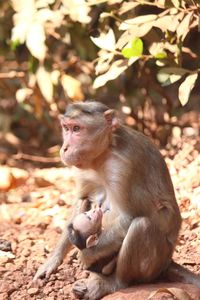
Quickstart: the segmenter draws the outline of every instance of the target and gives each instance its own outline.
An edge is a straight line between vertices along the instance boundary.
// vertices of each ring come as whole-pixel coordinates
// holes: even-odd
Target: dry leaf
[[[109,51],[113,51],[115,50],[115,46],[116,42],[114,33],[112,29],[110,28],[108,32],[105,34],[106,33],[101,33],[99,37],[95,38],[96,37],[91,37],[91,39],[95,45],[102,49],[108,50]]]
[[[154,56],[155,56],[159,53],[162,53],[164,50],[164,43],[160,42],[161,43],[157,43],[155,42],[151,44],[149,48],[149,53]]]
[[[170,82],[173,84],[174,83],[182,78],[182,76],[177,74],[174,74],[170,75],[169,79],[170,77]]]
[[[173,21],[173,16],[172,16],[166,15],[168,16],[164,16],[159,18],[154,22],[154,26],[159,28],[164,32],[168,30],[169,28],[169,23],[170,25]]]
[[[134,25],[143,25],[145,23],[151,22],[157,19],[157,15],[151,14],[147,15],[145,15],[136,17],[131,19],[128,19],[121,23],[121,25],[119,27],[120,30],[126,30],[131,28],[133,24]]]
[[[179,90],[179,99],[181,103],[183,106],[188,102],[190,94],[192,90],[193,89],[198,76],[198,73],[193,74],[189,75],[188,75],[182,84],[180,85]]]
[[[36,7],[38,8],[42,8],[47,7],[55,2],[55,0],[37,0],[36,3]]]
[[[191,13],[188,13],[179,25],[176,31],[177,32],[177,36],[183,41],[188,33],[190,29],[189,25],[190,23],[191,18],[193,14],[193,12],[189,12]]]
[[[51,73],[51,80],[54,85],[57,85],[59,81],[60,75],[60,71],[58,70],[53,70]]]
[[[129,30],[130,31],[125,31],[120,37],[116,44],[116,49],[121,49],[125,47],[135,36],[136,38],[136,36],[131,34],[133,33]],[[133,31],[133,28],[130,29]],[[136,28],[138,27],[136,26],[135,26]]]
[[[90,15],[89,17],[90,8],[85,0],[62,0],[63,6],[64,4],[64,9],[63,11],[64,13],[69,15],[72,20],[76,22],[77,21],[81,23],[89,23],[91,19]]]
[[[22,103],[23,102],[33,94],[33,90],[29,88],[20,88],[22,89],[18,89],[16,92],[16,98],[19,103]]]
[[[19,41],[20,43],[24,43],[28,32],[36,11],[35,5],[35,1],[33,0],[12,0],[12,6],[13,8],[16,12],[13,17],[14,26],[12,30],[11,40],[14,41]]]
[[[173,67],[167,67],[162,69],[161,68],[160,73],[174,74],[181,75],[182,75],[182,76],[186,74],[187,72],[188,74],[188,70],[183,68]]]
[[[128,12],[128,11],[133,9],[139,5],[139,3],[135,2],[124,2],[118,11],[118,14],[121,15],[127,12]]]
[[[71,76],[64,74],[61,78],[61,83],[63,87],[63,88],[66,93],[68,97],[75,101],[82,101],[84,98],[84,94],[83,94],[80,81],[79,81]]]
[[[36,16],[38,21],[42,24],[43,24],[48,21],[50,21],[54,26],[54,28],[59,27],[62,25],[63,19],[64,16],[60,10],[55,11],[51,10],[48,8],[43,8],[38,11]]]
[[[99,53],[99,57],[98,62],[95,68],[96,74],[96,75],[101,74],[105,72],[109,69],[110,65],[111,62],[114,56],[114,53],[112,52],[107,52],[107,51],[102,49]]]
[[[95,89],[100,87],[104,85],[108,81],[113,80],[116,78],[123,72],[132,64],[140,58],[137,57],[133,57],[135,58],[131,58],[128,62],[124,60],[118,60],[113,63],[110,68],[105,74],[98,76],[95,80],[93,84],[93,86]]]
[[[45,40],[46,38],[43,25],[39,22],[36,22],[32,23],[27,34],[26,43],[26,44],[32,55],[38,59],[39,60],[43,61],[45,57],[47,48],[46,49]]]
[[[116,78],[123,72],[127,69],[127,64],[124,63],[124,60],[117,60],[111,65],[109,70],[105,74],[98,76],[95,80],[93,84],[93,86],[95,89],[100,87],[104,85],[105,85],[106,82],[110,80],[114,80]]]
[[[183,18],[184,16],[184,12],[181,12],[177,14],[177,11],[176,13],[173,17],[172,21],[168,23],[168,30],[173,31],[171,32],[175,32],[176,31],[178,26],[179,26],[180,22]]]
[[[179,8],[180,6],[180,0],[171,0],[172,4],[173,3],[176,8]]]
[[[51,74],[45,69],[43,65],[40,65],[36,73],[36,75],[37,83],[40,89],[42,94],[47,101],[51,103],[53,100],[53,86],[51,78]]]

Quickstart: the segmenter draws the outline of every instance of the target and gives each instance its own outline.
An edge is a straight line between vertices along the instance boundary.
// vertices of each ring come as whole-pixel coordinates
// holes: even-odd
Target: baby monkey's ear
[[[91,235],[87,238],[86,243],[86,248],[89,248],[97,245],[99,241],[99,238],[97,234],[92,234],[94,235]]]

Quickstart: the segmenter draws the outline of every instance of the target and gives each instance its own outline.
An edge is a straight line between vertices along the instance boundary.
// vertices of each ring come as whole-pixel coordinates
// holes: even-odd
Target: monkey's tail
[[[200,275],[195,274],[189,270],[182,266],[172,261],[165,273],[164,276],[167,280],[172,281],[181,282],[195,285],[196,287],[200,288]]]

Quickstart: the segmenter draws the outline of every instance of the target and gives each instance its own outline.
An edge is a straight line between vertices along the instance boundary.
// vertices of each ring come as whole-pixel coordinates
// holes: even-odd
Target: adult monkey
[[[167,167],[161,155],[155,146],[142,134],[119,124],[113,110],[98,102],[70,103],[64,116],[60,117],[63,130],[63,145],[60,152],[62,161],[69,166],[75,166],[78,172],[78,199],[86,199],[97,190],[105,191],[106,199],[110,206],[110,211],[115,215],[112,225],[105,228],[101,235],[97,246],[83,250],[84,256],[88,258],[91,264],[97,260],[119,251],[115,274],[105,277],[94,273],[92,279],[87,279],[75,282],[73,290],[77,294],[88,299],[96,299],[101,297],[133,282],[151,282],[166,270],[171,270],[171,258],[176,242],[181,223],[180,213],[175,197],[173,187]],[[57,246],[48,260],[37,272],[34,279],[44,276],[49,276],[61,263],[71,246],[65,230]],[[198,276],[189,277],[182,271],[183,280],[200,285]]]

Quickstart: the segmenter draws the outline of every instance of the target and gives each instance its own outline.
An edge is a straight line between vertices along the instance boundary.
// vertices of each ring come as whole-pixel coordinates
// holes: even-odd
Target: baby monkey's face
[[[80,214],[75,217],[73,221],[73,228],[78,231],[86,238],[91,235],[98,233],[101,231],[102,222],[102,218],[103,214],[101,208],[97,207],[99,208],[92,209],[86,212]]]

